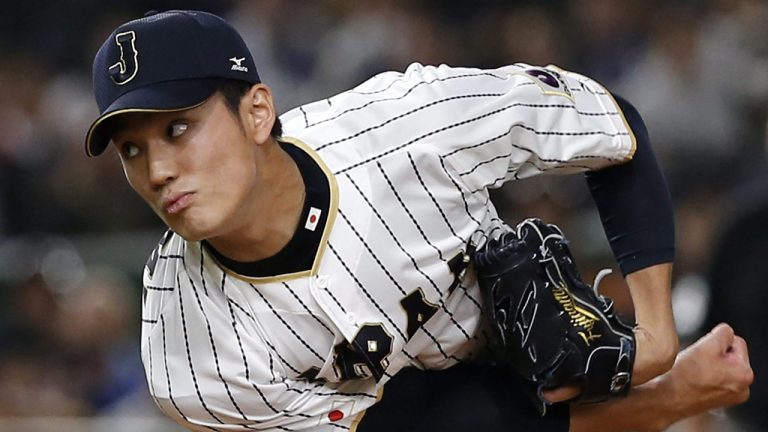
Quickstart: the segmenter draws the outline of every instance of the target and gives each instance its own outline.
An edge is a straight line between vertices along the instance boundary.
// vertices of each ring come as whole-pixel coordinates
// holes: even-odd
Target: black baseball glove
[[[531,383],[533,400],[543,415],[548,403],[542,397],[542,391],[556,388],[566,384],[580,384],[582,391],[573,401],[583,403],[599,402],[609,398],[626,395],[629,390],[635,355],[635,342],[632,328],[621,322],[613,311],[613,300],[598,294],[596,282],[594,289],[582,280],[576,268],[565,238],[559,228],[536,219],[527,219],[519,224],[516,229],[488,242],[475,253],[474,260],[483,296],[483,307],[502,357],[518,374]]]

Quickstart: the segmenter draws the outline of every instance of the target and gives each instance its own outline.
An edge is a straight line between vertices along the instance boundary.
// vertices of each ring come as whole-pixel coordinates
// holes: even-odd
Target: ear
[[[276,118],[276,114],[272,97],[271,90],[265,85],[261,83],[252,86],[246,94],[241,100],[241,112],[244,117],[243,122],[247,134],[252,137],[257,144],[261,144],[268,141]]]

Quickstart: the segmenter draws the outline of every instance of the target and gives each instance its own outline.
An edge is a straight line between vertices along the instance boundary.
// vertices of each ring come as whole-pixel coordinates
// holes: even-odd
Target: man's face
[[[257,145],[249,139],[237,119],[227,107],[222,96],[217,93],[200,106],[188,110],[165,113],[126,113],[119,118],[120,124],[112,138],[112,144],[117,148],[129,183],[171,229],[189,241],[197,241],[231,233],[253,219],[248,210],[258,197]]]

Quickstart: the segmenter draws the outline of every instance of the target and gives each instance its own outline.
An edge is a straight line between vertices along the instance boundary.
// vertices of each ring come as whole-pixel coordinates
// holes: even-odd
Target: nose
[[[175,152],[173,150],[173,146],[165,142],[158,142],[148,146],[149,151],[148,158],[148,163],[149,179],[154,189],[159,189],[175,180],[179,174],[179,166]]]

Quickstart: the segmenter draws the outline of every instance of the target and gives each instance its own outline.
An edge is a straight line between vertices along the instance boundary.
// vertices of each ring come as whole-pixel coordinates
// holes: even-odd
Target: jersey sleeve
[[[300,107],[282,116],[286,131],[316,142],[320,156],[335,150],[335,154],[355,153],[355,157],[335,170],[340,173],[378,161],[392,153],[419,150],[437,153],[461,175],[462,180],[475,189],[500,186],[504,181],[542,174],[564,174],[597,169],[632,159],[635,146],[634,138],[620,110],[608,91],[592,79],[551,66],[544,67],[516,64],[489,70],[413,64],[403,73],[387,72],[374,77],[355,88],[328,99]]]
[[[444,136],[430,140],[446,163],[454,167],[460,178],[474,190],[497,187],[507,181],[525,178],[541,174],[569,174],[597,169],[631,160],[635,150],[635,139],[622,113],[610,93],[594,80],[553,66],[543,67],[516,64],[485,73],[486,81],[495,88],[487,90],[494,96],[459,107],[455,121],[442,127],[447,129]],[[436,76],[455,73],[452,69],[442,68],[424,68],[424,73]],[[467,85],[465,92],[471,91],[473,86]]]

